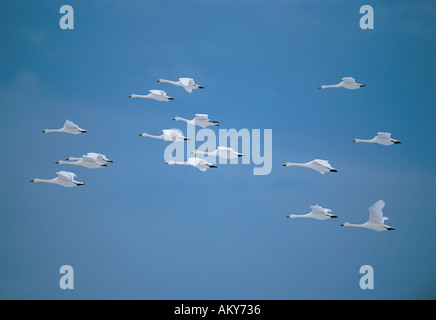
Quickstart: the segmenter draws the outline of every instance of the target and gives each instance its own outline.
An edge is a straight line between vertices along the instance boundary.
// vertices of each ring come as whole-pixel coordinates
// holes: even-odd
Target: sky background
[[[436,3],[432,0],[408,1],[221,0],[145,1],[0,1],[0,123],[1,127],[0,188],[0,299],[388,299],[436,299],[435,210],[436,171],[432,163],[436,157],[435,140]],[[164,165],[163,153],[169,142],[139,137],[140,132],[159,134],[161,130],[174,127],[186,132],[185,123],[170,121],[175,116],[192,119],[195,113],[206,113],[226,129],[273,129],[273,169],[269,176],[253,176],[253,164],[225,165],[203,172],[190,167]],[[368,220],[368,208],[381,198],[386,202],[384,214],[396,231],[378,233],[371,230],[339,227],[343,222],[362,223]],[[103,170],[54,164],[57,160],[99,151],[115,162]],[[74,188],[28,183],[32,178],[54,178],[58,170],[73,171],[87,186]],[[318,158],[328,160],[340,172],[322,175],[311,169],[281,167],[284,162],[305,162]],[[285,219],[289,213],[306,214],[315,203],[332,210],[339,218],[326,221]],[[181,88],[155,81],[160,78],[175,80],[180,77],[192,77],[207,89],[188,94]],[[388,131],[403,144],[390,146],[352,143],[355,138],[370,139],[379,131]],[[42,129],[60,128],[68,118],[90,133],[76,136],[67,134],[41,134]],[[340,89],[318,90],[321,84],[336,84],[347,75],[368,86],[355,91]],[[151,89],[162,89],[177,100],[168,102],[127,98],[131,93],[146,93]],[[59,267],[70,264],[75,270],[75,290],[59,289]],[[375,30],[362,30],[359,26],[361,5],[372,5],[375,13]],[[60,7],[67,3],[74,8],[75,30],[60,30]],[[359,286],[361,265],[373,266],[375,290],[362,290]]]

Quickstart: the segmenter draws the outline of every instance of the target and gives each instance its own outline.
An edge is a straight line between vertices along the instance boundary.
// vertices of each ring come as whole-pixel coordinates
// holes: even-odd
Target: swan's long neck
[[[150,95],[152,94],[147,95],[143,95],[134,94],[130,95],[130,98],[150,98]]]
[[[66,160],[77,160],[77,161],[82,159],[83,158],[70,157]]]
[[[55,184],[57,180],[56,179],[58,178],[48,180],[46,179],[40,179],[36,178],[32,181],[36,183],[42,182],[40,183],[50,183]]]
[[[341,84],[338,84],[334,85],[323,85],[320,87],[321,89],[332,88],[337,88],[341,87]]]
[[[291,214],[287,217],[290,218],[310,218],[310,214],[298,215]]]
[[[169,83],[175,85],[179,85],[177,86],[181,85],[180,81],[177,82],[163,79],[159,79],[159,82],[164,82]]]
[[[355,139],[355,142],[360,143],[358,142],[369,143],[375,143],[375,142],[372,138],[371,140],[359,139]]]
[[[343,226],[350,227],[354,227],[365,228],[366,227],[365,224],[355,224],[347,223],[347,222],[342,225]]]
[[[173,119],[178,120],[184,121],[188,123],[192,120],[184,119],[186,118],[177,117]]]
[[[56,163],[60,164],[64,164],[75,165],[80,165],[80,163],[82,159],[78,159],[80,160],[73,162],[65,161],[61,160]]]
[[[211,152],[207,152],[203,151],[195,150],[195,153],[198,154],[208,155],[208,156],[212,155],[212,156],[216,155],[216,151]]]
[[[163,135],[158,136],[154,135],[151,135],[147,133],[143,133],[140,135],[156,139],[164,139]]]
[[[303,163],[286,163],[286,166],[294,166],[307,167],[307,164]]]
[[[43,131],[44,133],[59,132],[63,132],[64,130],[64,128],[60,128],[62,129],[46,129]]]

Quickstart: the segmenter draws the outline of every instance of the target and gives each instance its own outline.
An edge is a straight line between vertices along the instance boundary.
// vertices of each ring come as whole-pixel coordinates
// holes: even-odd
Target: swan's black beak
[[[34,179],[29,182],[35,182],[35,179]]]
[[[42,133],[46,133],[46,130],[43,130]]]
[[[342,226],[344,226],[344,224],[339,225]]]

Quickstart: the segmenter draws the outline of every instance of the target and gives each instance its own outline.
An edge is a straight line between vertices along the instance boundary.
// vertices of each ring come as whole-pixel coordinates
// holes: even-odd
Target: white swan
[[[388,218],[383,216],[382,210],[386,203],[382,200],[380,200],[375,203],[369,208],[369,220],[362,224],[351,224],[347,222],[341,225],[342,226],[356,227],[363,228],[371,229],[372,230],[377,231],[396,230],[389,226],[384,224],[384,220],[388,220]]]
[[[358,88],[364,87],[367,85],[356,83],[354,78],[350,77],[344,77],[340,83],[335,85],[323,85],[318,89],[335,88],[345,88],[351,90],[360,89]]]
[[[88,153],[87,155],[83,155],[82,158],[75,158],[71,157],[67,159],[67,161],[60,160],[55,163],[60,164],[67,164],[72,165],[81,166],[92,169],[98,168],[107,167],[107,164],[106,164],[101,161],[99,161],[99,155],[95,153]],[[77,159],[77,161],[72,162],[71,159]]]
[[[174,100],[174,98],[167,96],[166,92],[162,90],[149,90],[150,93],[147,95],[143,95],[133,94],[128,97],[133,98],[144,98],[153,99],[159,101],[167,101]]]
[[[292,163],[288,162],[283,165],[284,166],[297,166],[309,168],[317,171],[323,174],[327,172],[338,172],[336,169],[331,166],[327,160],[316,159],[306,163]]]
[[[60,171],[56,173],[57,177],[53,179],[49,180],[40,179],[36,178],[30,181],[32,182],[39,183],[39,182],[46,183],[56,184],[65,187],[73,187],[85,185],[85,183],[73,180],[77,175],[73,173],[64,171]]]
[[[185,162],[183,162],[169,161],[165,163],[171,165],[177,164],[180,165],[185,165],[192,166],[204,172],[205,171],[209,168],[216,168],[218,167],[210,163],[203,159],[192,157]]]
[[[210,126],[219,126],[219,122],[217,121],[213,121],[209,119],[207,114],[195,114],[195,118],[191,120],[185,119],[180,117],[176,117],[172,119],[175,120],[180,120],[192,125],[196,125],[204,128]]]
[[[167,130],[162,130],[163,134],[159,136],[153,135],[146,133],[145,132],[140,134],[140,136],[150,137],[155,139],[159,139],[167,141],[174,141],[178,142],[186,140],[190,140],[182,135],[181,133],[175,130],[171,130],[169,129]]]
[[[236,152],[233,148],[223,147],[224,146],[219,146],[216,150],[211,152],[207,152],[196,150],[195,150],[190,153],[195,154],[202,154],[210,156],[216,156],[228,159],[232,159],[240,157],[245,156],[244,154]]]
[[[108,159],[105,155],[97,153],[87,153],[87,156],[94,157],[96,157],[99,162],[113,163],[113,161]],[[72,157],[70,157],[66,159],[67,161],[76,160],[80,160],[83,158]]]
[[[391,133],[383,132],[379,132],[376,134],[378,135],[373,138],[369,140],[355,139],[354,142],[359,143],[359,142],[368,143],[375,143],[387,146],[395,144],[401,144],[401,141],[397,140],[391,138]]]
[[[89,131],[82,129],[77,125],[73,122],[67,119],[62,129],[46,129],[42,131],[43,133],[60,132],[73,134],[78,135],[76,134],[86,133]]]
[[[204,87],[196,84],[195,83],[194,79],[190,78],[179,78],[179,81],[172,81],[163,79],[159,79],[158,82],[164,82],[169,83],[174,85],[183,87],[187,92],[192,93],[192,90],[197,89],[204,89]]]
[[[311,210],[311,212],[306,214],[300,215],[291,214],[286,217],[289,218],[311,218],[319,220],[325,220],[333,218],[337,218],[337,216],[330,214],[331,210],[331,209],[322,208],[321,206],[317,205],[313,206],[310,206]]]

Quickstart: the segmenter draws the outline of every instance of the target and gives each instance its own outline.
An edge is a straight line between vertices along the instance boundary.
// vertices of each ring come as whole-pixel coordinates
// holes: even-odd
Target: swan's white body
[[[297,166],[309,168],[317,171],[323,174],[327,172],[337,172],[337,170],[331,166],[327,160],[316,159],[306,163],[292,163],[288,162],[283,165],[284,166]]]
[[[211,152],[207,152],[196,150],[192,151],[193,154],[202,154],[216,157],[216,156],[228,159],[232,159],[244,156],[246,156],[241,153],[236,152],[233,148],[231,148],[219,146],[216,150]]]
[[[87,155],[85,156],[94,157],[100,162],[113,163],[113,161],[107,158],[105,155],[97,153],[87,153]],[[75,160],[80,160],[83,158],[69,157],[69,158],[65,160],[69,160],[67,161]]]
[[[218,167],[210,163],[203,159],[192,157],[185,162],[183,162],[169,161],[165,163],[171,165],[177,164],[180,165],[185,165],[192,166],[204,172],[205,171],[209,168],[216,168]]]
[[[182,135],[181,133],[175,130],[169,130],[171,129],[166,130],[162,130],[163,134],[159,136],[151,135],[147,133],[143,133],[139,135],[149,137],[156,139],[159,139],[167,141],[173,141],[178,142],[186,140],[190,140]]]
[[[104,158],[100,155],[95,153],[88,153],[87,155],[83,155],[82,158],[77,158],[71,157],[67,159],[67,161],[60,160],[55,163],[60,164],[67,164],[72,165],[81,166],[92,169],[105,167],[108,165],[102,161],[104,160],[99,160]],[[73,162],[71,160],[78,160]],[[111,161],[106,161],[109,162]]]
[[[163,79],[159,79],[158,82],[164,82],[172,84],[178,86],[183,87],[187,92],[192,93],[192,90],[197,89],[204,89],[204,87],[196,84],[195,83],[194,79],[190,78],[179,78],[179,81],[172,81]]]
[[[383,216],[382,210],[385,204],[384,200],[380,200],[375,203],[369,208],[369,220],[362,224],[352,224],[347,222],[341,225],[342,226],[355,227],[371,229],[372,230],[377,231],[396,230],[389,226],[384,224],[384,221],[389,219]]]
[[[67,119],[62,129],[47,129],[43,130],[43,133],[62,132],[65,133],[73,134],[75,135],[83,133],[87,133],[88,131],[81,128],[73,122]]]
[[[196,125],[205,128],[205,127],[214,126],[219,126],[219,122],[216,121],[212,121],[209,119],[207,114],[196,114],[194,119],[190,120],[179,117],[176,117],[172,120],[180,120],[192,125]]]
[[[31,182],[39,183],[40,182],[45,183],[56,184],[65,187],[74,187],[84,185],[86,185],[82,182],[77,181],[73,180],[78,176],[76,174],[69,172],[64,171],[60,171],[56,173],[57,177],[53,179],[50,180],[40,179],[37,178],[32,180]]]
[[[321,206],[317,205],[313,206],[310,206],[311,210],[311,212],[303,215],[299,215],[291,214],[286,217],[291,218],[311,218],[319,220],[325,220],[335,218],[337,218],[337,216],[331,214],[331,209],[322,208]]]
[[[376,136],[370,140],[356,139],[353,141],[359,143],[359,142],[368,143],[375,143],[387,146],[395,144],[401,144],[401,142],[397,140],[391,138],[391,133],[383,132],[378,132]]]
[[[365,86],[367,85],[356,83],[354,78],[350,77],[344,77],[340,83],[335,85],[323,85],[318,89],[335,88],[343,88],[351,90],[359,89],[360,88]]]
[[[133,98],[140,98],[153,99],[159,101],[167,101],[174,100],[174,98],[167,96],[166,92],[162,90],[149,90],[150,93],[147,95],[143,95],[133,94],[128,97]]]

